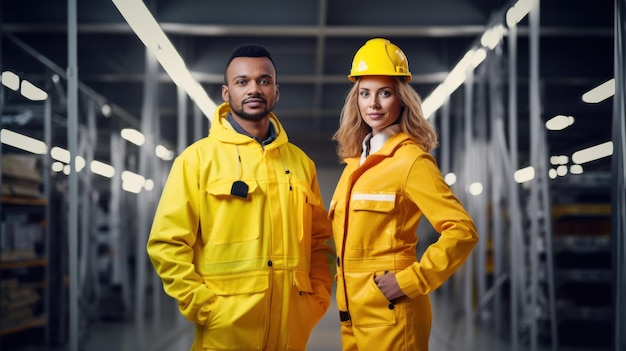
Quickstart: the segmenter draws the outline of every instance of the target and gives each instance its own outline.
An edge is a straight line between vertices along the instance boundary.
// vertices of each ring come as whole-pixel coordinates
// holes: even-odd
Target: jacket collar
[[[384,129],[380,132],[375,135],[369,133],[364,139],[362,146],[362,154],[360,160],[360,164],[362,164],[368,156],[375,153],[379,151],[389,139],[400,132],[401,132],[400,124],[392,124]]]
[[[240,144],[257,143],[255,139],[245,134],[239,133],[235,128],[228,120],[228,116],[231,112],[230,104],[228,102],[224,102],[215,109],[213,118],[211,124],[209,136],[225,143],[242,145]],[[276,135],[275,139],[271,143],[264,145],[265,149],[271,149],[282,145],[288,142],[288,138],[285,130],[275,114],[272,112],[269,116],[272,127]]]
[[[383,157],[391,157],[394,153],[401,145],[409,143],[416,144],[405,132],[400,131],[389,138],[375,155],[370,156]],[[357,168],[360,164],[360,157],[352,157],[344,160],[347,165],[353,165]]]
[[[238,133],[246,135],[254,139],[258,142],[263,146],[265,146],[269,144],[275,140],[277,135],[276,130],[273,123],[269,123],[268,135],[266,139],[262,140],[250,134],[233,118],[232,113],[228,113],[227,120],[231,125]]]

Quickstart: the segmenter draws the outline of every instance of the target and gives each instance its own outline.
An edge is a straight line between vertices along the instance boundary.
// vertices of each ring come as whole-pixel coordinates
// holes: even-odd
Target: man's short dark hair
[[[226,71],[231,62],[236,58],[241,57],[267,57],[271,62],[276,71],[276,66],[272,58],[270,53],[263,45],[257,44],[243,44],[234,49],[229,58],[225,67],[224,74],[224,79],[225,83],[227,82],[226,75]]]

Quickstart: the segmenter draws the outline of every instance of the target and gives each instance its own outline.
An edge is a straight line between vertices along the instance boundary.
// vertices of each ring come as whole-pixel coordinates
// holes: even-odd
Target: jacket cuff
[[[413,271],[409,268],[408,268],[396,273],[395,277],[398,284],[403,293],[410,298],[415,298],[424,294]]]

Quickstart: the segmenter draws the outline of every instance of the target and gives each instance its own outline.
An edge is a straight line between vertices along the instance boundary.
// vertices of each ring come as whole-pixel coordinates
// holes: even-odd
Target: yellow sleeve
[[[157,274],[161,278],[165,292],[177,301],[181,312],[188,320],[202,325],[206,323],[210,309],[210,305],[215,295],[207,288],[202,279],[196,272],[193,262],[193,246],[197,238],[199,227],[198,170],[194,163],[180,156],[174,162],[160,198],[147,244],[147,252]]]
[[[397,273],[396,278],[401,289],[409,298],[429,293],[443,284],[467,259],[478,240],[477,230],[471,217],[446,183],[434,160],[430,154],[425,153],[416,159],[408,175],[405,186],[406,192],[409,197],[423,213],[440,236],[437,241],[430,245],[425,251],[421,259],[406,269]]]

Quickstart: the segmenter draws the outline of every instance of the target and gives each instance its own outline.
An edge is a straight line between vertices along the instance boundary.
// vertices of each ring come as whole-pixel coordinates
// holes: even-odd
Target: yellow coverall
[[[282,126],[272,113],[271,119],[278,137],[263,148],[256,140],[235,131],[226,118],[231,108],[225,102],[215,112],[209,136],[188,147],[174,162],[157,208],[147,246],[147,251],[157,273],[162,280],[166,293],[178,301],[180,312],[197,326],[192,350],[305,350],[310,333],[329,307],[332,278],[330,274],[328,254],[333,250],[324,243],[331,238],[330,222],[322,202],[314,163],[302,150],[290,143]],[[244,197],[231,195],[232,184],[240,179],[248,185],[248,194]]]
[[[359,158],[345,159],[347,164],[335,190],[329,210],[337,253],[336,298],[341,320],[343,351],[363,350],[427,350],[431,323],[431,307],[428,294],[442,284],[466,260],[479,238],[473,221],[444,180],[433,157],[401,131],[387,140],[380,150],[368,156],[364,163],[359,166]],[[440,235],[437,241],[428,247],[418,262],[416,255],[418,222],[424,215]],[[394,271],[399,286],[406,296],[390,303],[376,284],[373,277]]]

